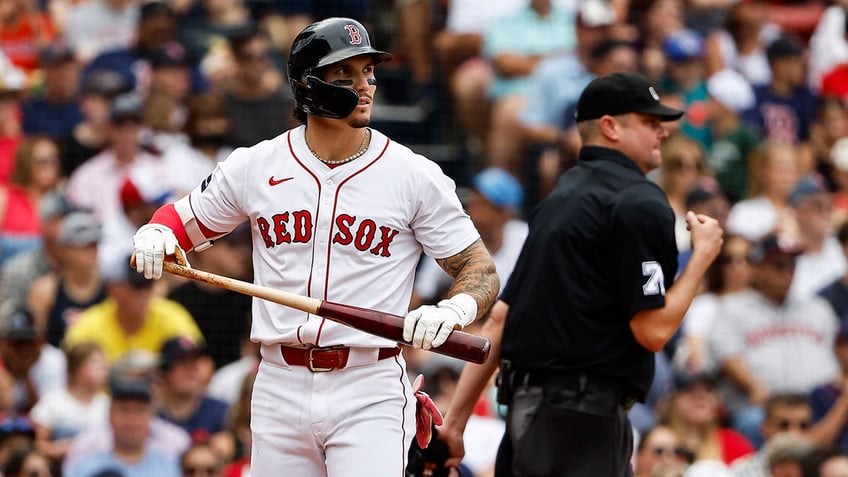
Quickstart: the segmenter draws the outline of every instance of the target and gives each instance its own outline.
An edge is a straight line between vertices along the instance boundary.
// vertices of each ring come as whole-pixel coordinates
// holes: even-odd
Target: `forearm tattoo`
[[[479,239],[462,251],[455,255],[447,258],[437,260],[437,262],[455,281],[450,290],[450,296],[460,293],[466,293],[475,298],[478,305],[477,319],[488,311],[496,298],[500,285],[495,266],[489,253],[482,241]]]

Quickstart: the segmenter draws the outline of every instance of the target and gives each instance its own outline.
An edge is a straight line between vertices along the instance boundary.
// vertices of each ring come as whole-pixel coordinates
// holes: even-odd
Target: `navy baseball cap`
[[[640,113],[658,116],[663,121],[673,121],[681,118],[685,112],[660,103],[659,95],[646,77],[637,73],[614,73],[609,75],[594,79],[583,91],[578,100],[575,118],[577,122],[588,120],[597,119],[605,115],[619,115],[629,113]]]
[[[176,363],[184,358],[197,357],[205,355],[205,348],[191,339],[186,337],[173,337],[164,342],[160,351],[159,362],[160,369],[165,370],[169,369]]]
[[[703,57],[705,47],[703,37],[696,31],[689,29],[683,29],[671,34],[663,40],[662,44],[664,53],[668,59],[674,62],[680,62],[693,60]]]

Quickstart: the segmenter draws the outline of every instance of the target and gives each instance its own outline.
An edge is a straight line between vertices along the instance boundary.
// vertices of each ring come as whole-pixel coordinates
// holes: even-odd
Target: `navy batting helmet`
[[[356,107],[360,97],[353,88],[335,85],[324,81],[317,76],[317,69],[360,55],[369,54],[373,56],[375,64],[389,60],[392,55],[372,48],[367,31],[361,23],[349,18],[333,17],[311,24],[298,34],[293,41],[288,66],[289,80],[297,106],[300,110],[313,115],[337,119],[347,117]]]

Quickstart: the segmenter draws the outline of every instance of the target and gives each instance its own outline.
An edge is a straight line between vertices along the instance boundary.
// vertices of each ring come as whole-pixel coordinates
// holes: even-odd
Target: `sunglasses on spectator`
[[[750,258],[746,255],[731,255],[722,255],[718,257],[718,263],[722,265],[731,264],[746,264],[750,263]]]
[[[785,431],[792,429],[798,429],[804,431],[809,429],[811,425],[811,422],[807,420],[793,420],[783,419],[778,421],[777,421],[776,425],[780,430]]]
[[[218,468],[214,466],[185,466],[182,470],[183,475],[189,476],[200,475],[212,476],[217,474]]]
[[[653,454],[658,457],[676,457],[690,463],[694,461],[694,453],[680,446],[676,447],[662,447],[658,446],[653,448],[652,451]]]

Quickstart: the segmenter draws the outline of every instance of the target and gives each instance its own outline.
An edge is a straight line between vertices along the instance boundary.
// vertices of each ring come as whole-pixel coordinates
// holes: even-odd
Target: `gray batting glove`
[[[164,261],[166,256],[175,254],[178,248],[178,240],[171,229],[161,224],[146,224],[139,228],[133,238],[135,264],[136,272],[143,273],[146,279],[159,279],[162,275]]]
[[[403,338],[406,342],[411,342],[414,347],[426,350],[440,346],[447,340],[451,332],[455,329],[461,329],[473,321],[476,317],[477,305],[475,300],[469,295],[463,293],[441,301],[436,306],[424,305],[408,313],[404,320]]]

